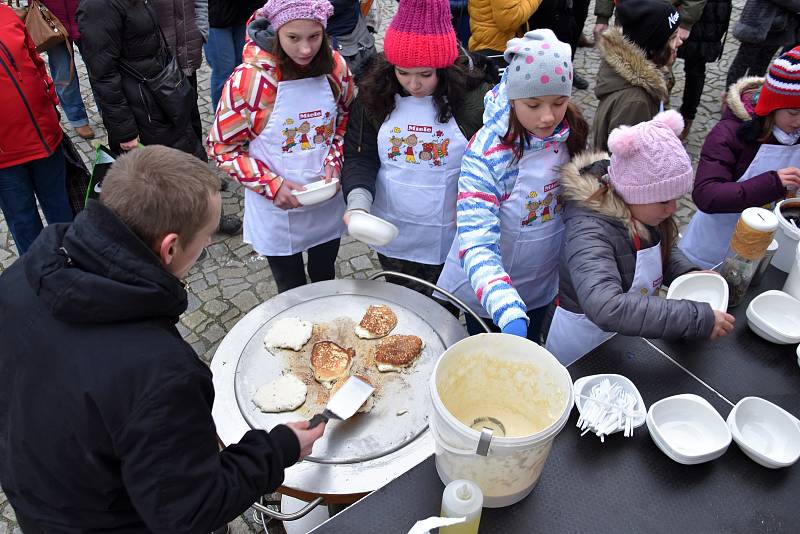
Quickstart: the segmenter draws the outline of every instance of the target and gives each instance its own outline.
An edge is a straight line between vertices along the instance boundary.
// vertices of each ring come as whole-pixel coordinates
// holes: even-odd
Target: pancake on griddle
[[[276,349],[281,348],[288,349],[299,352],[312,336],[313,327],[313,323],[302,320],[296,317],[287,317],[277,321],[271,326],[264,339],[264,343],[267,349]]]
[[[330,392],[330,398],[353,376],[355,376],[364,382],[374,387],[374,384],[365,376],[360,374],[356,374],[347,377],[341,380],[338,380],[332,388]],[[371,411],[374,406],[374,390],[373,393],[362,405],[357,411],[357,413],[367,413]]]
[[[370,305],[364,316],[354,330],[356,335],[360,338],[365,339],[374,339],[384,337],[390,333],[397,323],[397,318],[391,307],[384,305]]]
[[[421,338],[411,335],[392,335],[381,340],[378,345],[375,352],[375,359],[378,370],[382,372],[399,371],[413,364],[420,355],[424,347],[424,343]]]
[[[331,341],[321,341],[314,344],[311,355],[310,364],[314,374],[315,379],[324,386],[330,390],[334,382],[348,375],[349,371],[355,352],[352,348],[346,349]]]
[[[253,398],[253,402],[262,412],[271,413],[277,413],[295,410],[305,402],[307,393],[307,387],[302,381],[292,374],[287,374],[279,377],[271,382],[259,387]]]

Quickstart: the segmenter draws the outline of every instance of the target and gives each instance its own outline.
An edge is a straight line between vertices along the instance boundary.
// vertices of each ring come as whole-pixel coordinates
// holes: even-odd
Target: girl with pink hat
[[[685,124],[677,111],[665,111],[651,120],[631,127],[623,126],[613,130],[608,139],[611,157],[604,153],[581,154],[562,169],[561,186],[566,203],[564,215],[565,235],[560,257],[559,302],[547,336],[546,348],[565,365],[572,363],[615,334],[656,338],[715,338],[726,335],[733,329],[734,317],[713,308],[707,303],[659,298],[657,293],[663,282],[669,284],[676,277],[699,268],[687,259],[676,246],[677,228],[672,216],[676,210],[676,200],[691,189],[693,174],[691,162],[678,137]]]
[[[365,210],[399,227],[399,235],[390,243],[376,248],[383,269],[406,273],[434,283],[438,277],[455,234],[457,183],[463,154],[469,140],[482,124],[484,94],[490,89],[485,71],[465,52],[459,49],[450,18],[449,6],[447,0],[401,0],[397,13],[387,31],[384,43],[384,51],[367,69],[359,83],[359,94],[352,107],[351,122],[345,137],[345,160],[343,172],[343,186],[347,201],[347,221],[352,210]],[[430,291],[416,285],[403,283],[430,295]]]
[[[334,264],[344,226],[342,222],[344,204],[340,192],[326,202],[302,207],[293,193],[316,181],[338,179],[342,165],[343,141],[354,91],[352,76],[343,57],[331,48],[325,32],[327,21],[333,10],[328,0],[269,0],[250,22],[241,64],[226,82],[208,140],[209,152],[219,166],[245,185],[244,239],[259,254],[266,256],[280,292],[303,285],[306,281],[302,253],[308,252],[308,274],[312,282],[335,278]]]

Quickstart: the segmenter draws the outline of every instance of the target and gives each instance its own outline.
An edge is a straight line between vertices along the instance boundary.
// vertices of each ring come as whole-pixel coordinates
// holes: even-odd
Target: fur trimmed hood
[[[745,77],[732,84],[728,90],[726,100],[727,107],[736,118],[742,121],[750,121],[754,116],[755,98],[759,93],[764,83],[764,77]]]
[[[600,177],[582,170],[596,162],[610,159],[609,154],[604,152],[585,152],[578,155],[560,169],[560,182],[565,200],[569,202],[565,214],[567,218],[580,215],[588,211],[626,228],[629,234],[648,235],[648,230],[643,224],[633,219],[631,212],[624,200],[611,189],[598,195],[593,200],[587,200],[602,187]]]
[[[613,27],[602,33],[598,42],[598,46],[601,56],[613,72],[609,72],[601,66],[595,91],[598,97],[615,92],[630,86],[640,87],[660,101],[665,101],[669,98],[665,77],[655,64],[647,58],[644,50],[625,37],[621,29],[617,27]]]

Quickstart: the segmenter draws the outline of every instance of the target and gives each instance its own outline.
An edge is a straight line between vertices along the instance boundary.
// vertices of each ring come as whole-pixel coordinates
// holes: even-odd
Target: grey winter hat
[[[573,72],[570,45],[559,41],[550,29],[537,29],[526,33],[523,37],[509,40],[503,56],[508,63],[507,72],[507,93],[509,99],[519,99],[553,95],[571,96]]]

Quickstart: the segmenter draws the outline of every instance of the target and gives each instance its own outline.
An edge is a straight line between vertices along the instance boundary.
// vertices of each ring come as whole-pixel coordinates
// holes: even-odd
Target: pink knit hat
[[[613,188],[627,204],[645,204],[669,201],[677,198],[691,191],[693,184],[693,171],[690,159],[678,137],[684,126],[683,118],[677,111],[669,110],[658,114],[652,120],[632,126],[622,126],[613,130],[608,139],[608,147],[612,153],[608,173]]]
[[[458,55],[458,49],[455,32],[452,26],[450,9],[448,0],[400,0],[398,10],[385,34],[384,45],[384,53],[389,63],[402,68],[416,68],[420,67],[445,68],[453,65]]]
[[[266,18],[275,31],[285,24],[294,20],[304,19],[319,22],[325,29],[327,26],[327,20],[332,15],[334,8],[328,0],[268,0],[264,7],[260,9],[260,14]]]

